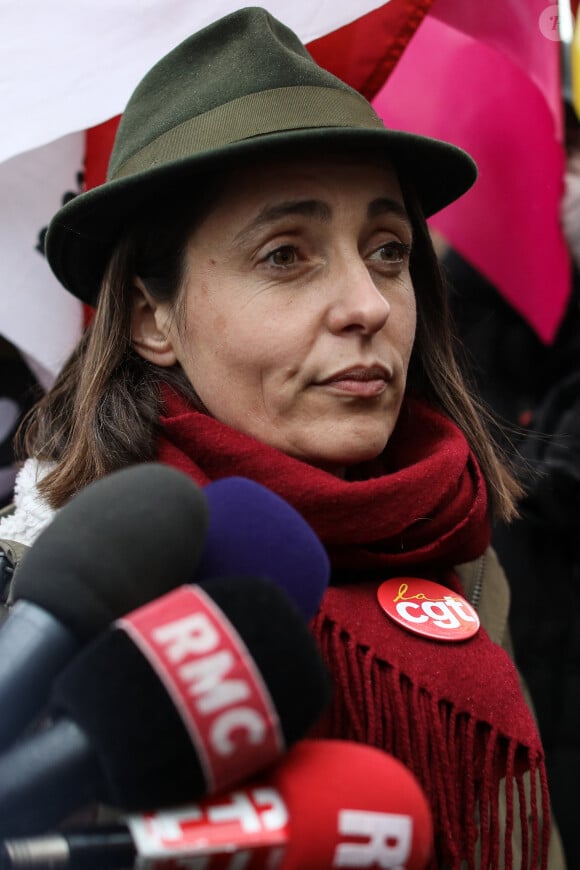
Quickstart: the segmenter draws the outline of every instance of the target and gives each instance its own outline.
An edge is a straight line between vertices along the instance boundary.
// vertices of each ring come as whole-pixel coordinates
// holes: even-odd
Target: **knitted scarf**
[[[157,458],[189,474],[200,486],[227,476],[249,477],[282,496],[302,514],[324,543],[333,565],[333,581],[311,626],[336,687],[331,708],[315,730],[315,736],[350,739],[378,746],[399,758],[414,772],[430,800],[436,835],[435,868],[511,868],[511,833],[520,824],[524,867],[546,868],[549,819],[546,778],[541,741],[520,689],[517,673],[507,654],[490,639],[482,627],[472,638],[458,643],[442,642],[414,634],[389,619],[379,607],[375,593],[380,582],[392,577],[420,577],[438,582],[461,594],[461,582],[452,567],[482,555],[490,541],[485,483],[464,437],[454,424],[425,404],[408,398],[379,466],[356,469],[355,479],[343,480],[286,455],[195,410],[171,390],[166,390]]]

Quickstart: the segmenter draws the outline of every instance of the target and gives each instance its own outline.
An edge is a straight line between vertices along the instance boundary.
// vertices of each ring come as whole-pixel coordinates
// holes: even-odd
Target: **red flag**
[[[433,0],[391,0],[391,2],[324,36],[309,43],[308,48],[315,60],[322,66],[363,94],[367,99],[372,100],[394,68],[410,40],[433,3]]]

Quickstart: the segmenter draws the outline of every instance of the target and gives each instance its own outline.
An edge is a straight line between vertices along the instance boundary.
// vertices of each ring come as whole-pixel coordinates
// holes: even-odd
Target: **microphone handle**
[[[91,803],[107,801],[108,790],[100,763],[86,735],[72,720],[62,719],[30,737],[22,739],[0,758],[0,805],[4,808],[0,816],[0,837],[30,836],[57,825],[71,813]]]
[[[47,611],[26,600],[17,600],[0,627],[0,696],[2,700],[2,714],[0,718],[0,749],[4,749],[14,741],[40,712],[47,701],[53,678],[70,660],[78,652],[79,643],[69,630]]]
[[[52,833],[36,837],[5,840],[0,846],[0,870],[71,870],[124,870],[133,866],[136,852],[132,837],[127,827],[123,825],[108,825],[84,829],[81,828],[60,833]]]

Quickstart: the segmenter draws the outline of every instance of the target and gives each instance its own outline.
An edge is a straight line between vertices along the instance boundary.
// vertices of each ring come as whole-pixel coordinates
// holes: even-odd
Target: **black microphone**
[[[0,748],[16,738],[46,704],[52,679],[83,645],[111,623],[114,619],[192,578],[204,544],[208,521],[208,508],[202,489],[181,472],[155,462],[125,468],[90,484],[67,502],[31,547],[14,576],[13,597],[17,600],[0,628]]]
[[[186,802],[222,790],[271,764],[310,728],[329,701],[330,680],[303,616],[285,592],[266,579],[237,577],[209,582],[204,586],[183,586],[128,615],[86,647],[56,680],[50,704],[57,721],[13,746],[0,760],[0,832],[3,836],[44,831],[89,801],[101,801],[130,812]]]

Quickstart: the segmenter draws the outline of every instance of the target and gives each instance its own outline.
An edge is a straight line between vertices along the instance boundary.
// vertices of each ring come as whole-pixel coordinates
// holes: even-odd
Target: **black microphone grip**
[[[15,736],[12,727],[13,711],[19,710],[18,723],[28,723],[38,711],[38,697],[45,698],[55,672],[61,670],[73,657],[78,650],[78,641],[70,631],[49,612],[29,602],[17,601],[10,610],[10,617],[2,623],[2,641],[7,653],[0,658],[0,681],[4,724],[0,728],[1,738]],[[44,655],[35,654],[42,644]],[[21,676],[25,669],[26,681]]]
[[[10,752],[3,755],[0,765],[0,805],[4,808],[2,812],[2,828],[16,832],[36,831],[39,817],[46,820],[46,826],[53,825],[80,807],[95,800],[104,800],[107,793],[106,783],[98,760],[92,751],[89,739],[73,720],[63,719],[36,733],[33,740],[25,740],[15,745]],[[26,785],[32,777],[36,788],[31,789]]]

